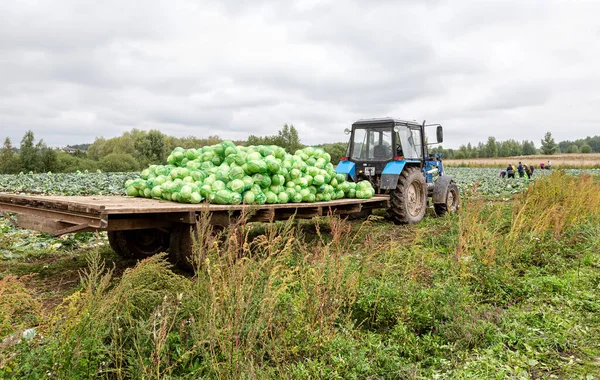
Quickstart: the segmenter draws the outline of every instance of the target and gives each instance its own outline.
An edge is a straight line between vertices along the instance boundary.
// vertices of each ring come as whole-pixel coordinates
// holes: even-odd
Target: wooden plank
[[[62,221],[69,224],[87,224],[91,227],[98,228],[102,228],[106,227],[106,221],[102,220],[99,216],[77,214],[56,210],[51,210],[34,208],[30,206],[24,207],[26,206],[10,205],[2,204],[0,207],[3,211],[8,211],[18,213],[17,221],[24,215],[33,216],[42,219],[46,219]]]
[[[89,229],[89,226],[86,224],[79,224],[81,225],[76,225],[59,230],[54,234],[57,235],[61,235],[69,233],[81,232],[81,231]]]
[[[196,222],[196,213],[192,211],[187,211],[189,212],[170,213],[164,214],[163,217],[165,220],[180,223],[191,224],[195,224]]]
[[[275,215],[274,209],[264,209],[262,210],[258,210],[250,217],[250,221],[263,222],[269,222],[274,219]]]
[[[123,219],[113,219],[109,220],[108,227],[104,230],[111,231],[133,230],[142,229],[158,228],[158,229],[171,227],[174,223],[171,221],[166,219],[146,218],[127,218]]]
[[[328,213],[330,212],[335,215],[345,215],[353,213],[360,212],[362,208],[362,204],[353,204],[351,205],[346,205],[333,208],[328,208],[330,209],[326,212]]]
[[[6,213],[0,210],[0,215],[1,215],[6,219],[14,226],[18,226],[18,224],[16,220]]]
[[[52,234],[57,234],[57,232],[66,228],[72,227],[72,224],[62,222],[55,220],[44,218],[40,218],[34,215],[20,214],[17,218],[18,226],[22,228],[29,229]]]
[[[43,208],[56,209],[68,211],[81,212],[91,214],[98,214],[102,212],[105,205],[92,203],[85,200],[89,197],[69,196],[28,196],[12,194],[0,194],[0,204],[5,203],[20,205],[27,205],[38,208]]]

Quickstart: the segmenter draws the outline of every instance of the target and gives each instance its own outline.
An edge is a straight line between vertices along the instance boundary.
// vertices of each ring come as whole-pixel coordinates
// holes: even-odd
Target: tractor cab
[[[357,167],[357,177],[361,178],[371,176],[381,175],[386,165],[391,161],[411,160],[419,164],[423,157],[423,148],[421,132],[421,125],[411,122],[386,119],[375,119],[371,120],[360,120],[353,124],[351,130],[345,130],[351,135],[347,154],[348,161],[354,162]]]
[[[376,189],[382,190],[394,188],[390,183],[384,183],[385,175],[389,172],[400,173],[405,165],[423,167],[428,158],[426,141],[424,131],[427,125],[414,122],[395,119],[368,119],[356,121],[351,128],[344,131],[351,136],[347,149],[347,153],[338,167],[340,173],[351,167],[355,170],[347,172],[354,181],[366,179],[371,181]],[[438,127],[436,143],[440,143],[443,138],[441,125],[434,125]]]

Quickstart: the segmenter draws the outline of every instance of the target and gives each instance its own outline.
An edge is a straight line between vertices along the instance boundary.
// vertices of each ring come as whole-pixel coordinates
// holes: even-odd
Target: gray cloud
[[[28,128],[54,146],[92,141],[97,136],[114,137],[131,128],[159,129],[168,134],[205,136],[217,134],[224,138],[243,139],[250,135],[274,134],[285,122],[296,125],[305,144],[346,140],[342,130],[357,118],[389,116],[443,123],[447,147],[487,140],[488,136],[534,140],[537,144],[547,130],[559,140],[598,134],[599,74],[594,65],[600,57],[596,16],[600,4],[553,1],[451,2],[297,0],[288,2],[261,0],[253,2],[176,0],[168,2],[61,0],[50,2],[3,2],[0,7],[0,137],[10,136],[16,144]]]

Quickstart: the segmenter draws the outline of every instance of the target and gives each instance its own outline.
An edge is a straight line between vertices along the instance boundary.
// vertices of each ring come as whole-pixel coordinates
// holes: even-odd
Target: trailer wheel
[[[109,242],[111,247],[116,253],[125,258],[132,259],[143,259],[161,252],[165,252],[169,248],[170,236],[168,232],[158,229],[139,229],[141,230],[108,231]]]
[[[427,202],[427,190],[425,178],[419,168],[415,167],[408,167],[399,176],[396,188],[390,195],[390,207],[387,214],[398,224],[409,224],[421,222],[426,212]]]
[[[441,216],[449,212],[452,213],[456,213],[460,205],[460,197],[458,188],[457,184],[453,181],[451,181],[448,186],[447,192],[446,199],[445,203],[439,203],[434,205],[435,212],[437,216]]]
[[[194,257],[193,253],[194,235],[198,238],[196,225],[182,224],[175,224],[171,230],[170,241],[169,260],[180,269],[190,272],[194,271],[194,267],[199,264],[198,262],[194,263],[193,260],[200,260],[201,264],[204,260],[207,252],[202,252],[200,257]],[[217,235],[227,227],[220,225],[211,225],[211,230],[204,232],[209,232],[213,236]]]
[[[358,212],[348,214],[348,220],[353,220],[366,219],[371,215],[373,210],[369,208],[365,208]]]

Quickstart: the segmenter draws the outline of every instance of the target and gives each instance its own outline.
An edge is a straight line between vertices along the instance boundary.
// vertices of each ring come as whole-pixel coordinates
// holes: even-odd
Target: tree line
[[[182,138],[165,135],[158,130],[145,131],[134,129],[114,138],[97,137],[92,144],[73,145],[74,152],[70,153],[48,147],[42,139],[36,143],[33,131],[27,131],[21,140],[18,153],[8,136],[0,152],[0,173],[7,174],[23,172],[56,172],[95,171],[100,170],[105,172],[136,171],[153,164],[165,163],[168,155],[175,147],[194,148],[218,143],[224,141],[217,135],[200,138],[191,136]],[[572,141],[563,141],[556,143],[550,132],[547,132],[537,148],[533,141],[511,139],[499,141],[494,137],[489,137],[486,143],[460,145],[459,149],[446,149],[441,146],[430,148],[429,153],[442,153],[444,158],[454,159],[500,157],[563,153],[585,153],[600,152],[600,136],[589,137]],[[234,141],[239,145],[278,145],[292,153],[303,147],[298,132],[294,126],[286,124],[273,136],[260,136],[250,135],[246,141]],[[346,154],[348,142],[317,144],[331,155],[332,162],[336,163]]]
[[[166,135],[158,130],[145,131],[134,129],[124,133],[120,136],[112,138],[97,137],[92,144],[82,144],[70,146],[73,151],[68,153],[59,149],[53,149],[49,147],[41,140],[36,143],[33,131],[27,131],[21,141],[19,148],[15,149],[10,138],[6,138],[3,146],[0,150],[0,174],[15,174],[21,172],[51,172],[100,171],[109,172],[136,171],[146,167],[151,164],[157,164],[166,162],[168,156],[175,147],[194,148],[216,144],[224,140],[217,136],[210,136],[206,138],[190,137],[175,137]],[[292,152],[303,147],[295,127],[286,124],[273,136],[249,136],[248,141],[233,141],[239,145],[279,145]],[[82,148],[88,148],[85,152]]]
[[[489,137],[485,143],[481,142],[476,145],[470,143],[461,145],[458,149],[445,149],[441,146],[430,149],[430,153],[442,153],[443,157],[451,159],[482,158],[507,157],[514,156],[527,156],[539,154],[550,155],[561,153],[600,153],[600,136],[588,137],[574,141],[563,141],[556,143],[550,132],[547,132],[541,141],[538,149],[534,142],[527,140],[519,141],[510,139],[499,141],[494,137]]]

